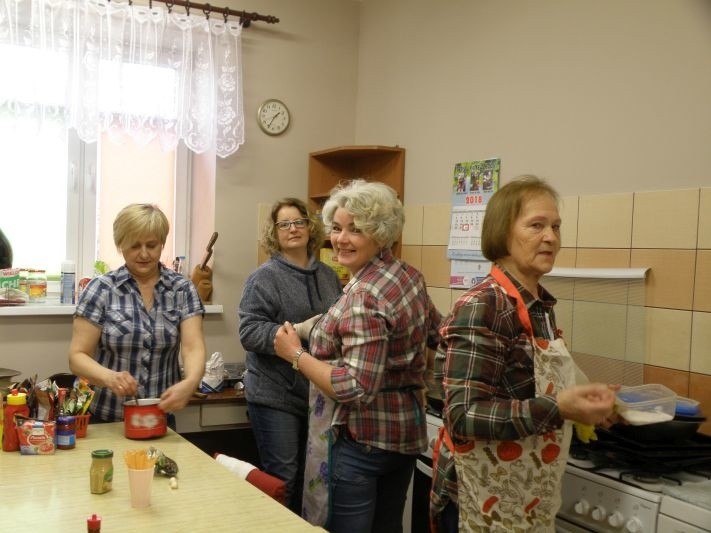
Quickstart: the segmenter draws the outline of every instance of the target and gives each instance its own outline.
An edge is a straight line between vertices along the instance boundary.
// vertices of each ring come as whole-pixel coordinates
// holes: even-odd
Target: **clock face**
[[[258,123],[263,131],[270,135],[278,135],[284,133],[289,126],[290,118],[289,110],[283,102],[275,99],[268,99],[259,108],[257,114]]]

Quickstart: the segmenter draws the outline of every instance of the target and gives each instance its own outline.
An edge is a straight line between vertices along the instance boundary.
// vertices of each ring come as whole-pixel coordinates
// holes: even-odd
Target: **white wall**
[[[360,28],[356,143],[399,144],[407,149],[405,203],[449,203],[448,178],[455,162],[501,156],[504,180],[524,172],[544,175],[565,195],[682,188],[711,185],[711,3],[706,0],[363,0]]]

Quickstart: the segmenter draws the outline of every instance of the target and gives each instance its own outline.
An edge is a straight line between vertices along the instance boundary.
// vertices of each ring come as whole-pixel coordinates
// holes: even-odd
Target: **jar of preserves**
[[[112,489],[113,471],[113,450],[103,449],[91,451],[92,461],[90,471],[90,491],[94,494],[102,494],[108,492]]]
[[[65,450],[75,448],[76,442],[76,420],[74,416],[58,416],[56,422],[56,435],[57,449]]]
[[[43,303],[46,301],[47,293],[47,278],[45,270],[28,270],[27,286],[30,303]]]

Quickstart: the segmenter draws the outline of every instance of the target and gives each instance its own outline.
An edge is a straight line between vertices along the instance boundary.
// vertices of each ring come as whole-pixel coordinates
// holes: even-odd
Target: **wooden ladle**
[[[198,291],[200,298],[203,303],[209,303],[211,294],[213,289],[212,282],[212,269],[206,265],[212,256],[214,245],[218,237],[218,232],[214,232],[211,237],[206,248],[206,254],[201,264],[196,265],[191,278]]]

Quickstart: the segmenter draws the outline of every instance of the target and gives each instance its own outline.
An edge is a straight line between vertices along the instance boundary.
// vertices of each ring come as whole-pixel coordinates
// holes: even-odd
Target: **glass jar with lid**
[[[37,269],[28,270],[27,285],[27,289],[30,303],[43,303],[46,301],[47,293],[47,278],[45,270]]]
[[[103,449],[91,451],[92,461],[90,471],[90,489],[92,494],[102,494],[108,492],[112,489],[113,471],[113,450]]]

